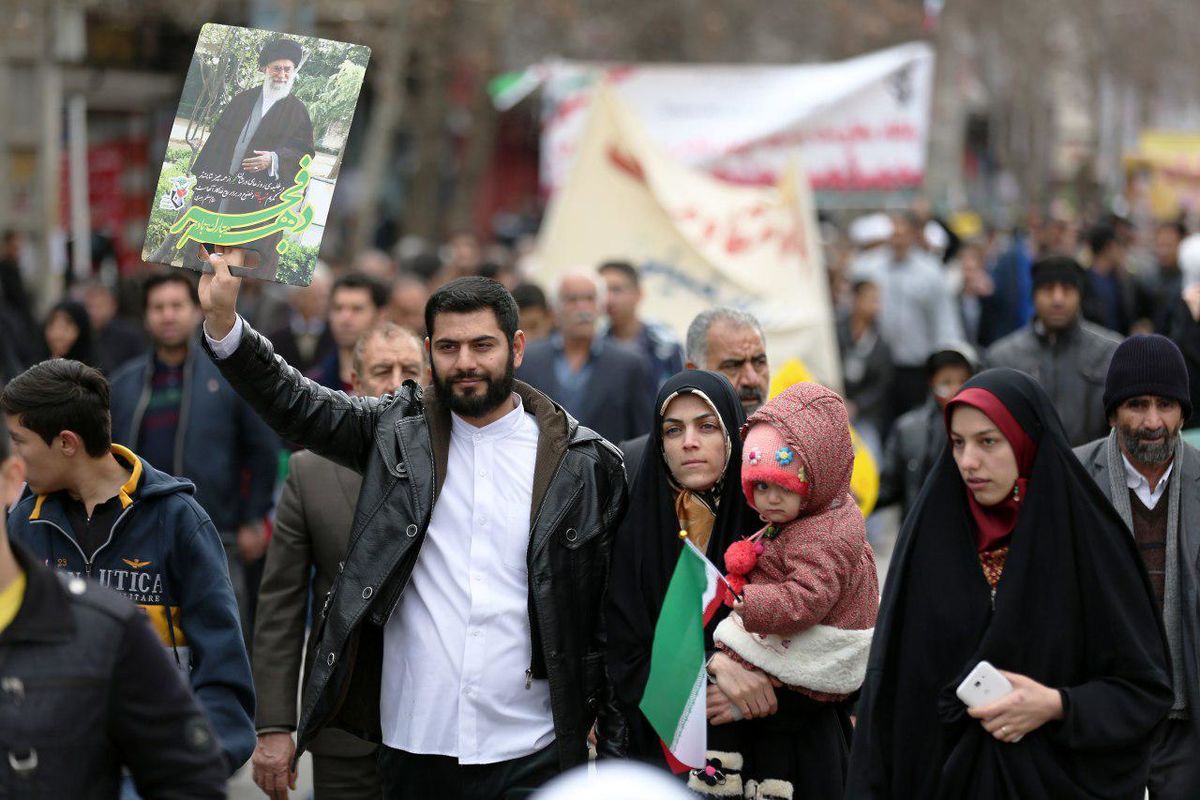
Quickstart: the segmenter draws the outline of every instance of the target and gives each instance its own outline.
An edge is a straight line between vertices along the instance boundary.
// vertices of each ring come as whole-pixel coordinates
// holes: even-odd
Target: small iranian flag
[[[704,629],[721,603],[720,585],[723,579],[720,573],[697,547],[681,532],[684,544],[667,591],[655,629],[649,676],[639,707],[660,737],[670,765],[675,772],[701,768],[705,765],[706,737],[706,686]]]

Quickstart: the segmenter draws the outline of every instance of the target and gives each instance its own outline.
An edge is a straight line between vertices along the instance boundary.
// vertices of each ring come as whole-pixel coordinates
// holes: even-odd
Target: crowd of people
[[[470,234],[398,259],[373,250],[344,265],[319,264],[309,287],[288,289],[230,275],[242,252],[222,248],[199,281],[186,270],[150,271],[128,287],[85,279],[35,321],[9,236],[0,255],[0,402],[8,431],[0,445],[0,503],[9,509],[0,548],[0,716],[9,719],[7,785],[76,797],[221,797],[226,778],[248,762],[267,797],[288,797],[300,752],[311,751],[317,798],[522,798],[594,754],[677,768],[647,703],[658,624],[684,547],[698,549],[725,577],[724,606],[704,622],[707,756],[683,775],[693,794],[771,800],[850,797],[1191,797],[1200,794],[1198,543],[1200,455],[1184,438],[1200,399],[1200,250],[1179,223],[1161,223],[1144,249],[1128,221],[1110,214],[1089,225],[1035,217],[1009,237],[963,219],[873,214],[827,236],[830,290],[845,381],[841,392],[800,383],[771,398],[767,335],[753,314],[723,306],[699,312],[682,337],[642,316],[639,268],[618,259],[538,285],[527,273],[536,253],[482,245]],[[899,505],[901,524],[881,598],[873,548],[881,517],[864,520],[851,493],[852,428],[880,464],[879,508]],[[968,706],[954,691],[980,662],[993,663],[1013,691],[989,704]]]

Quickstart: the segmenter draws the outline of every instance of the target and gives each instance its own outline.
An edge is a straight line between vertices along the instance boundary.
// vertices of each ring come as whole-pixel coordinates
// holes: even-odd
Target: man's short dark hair
[[[389,296],[388,287],[378,280],[368,275],[358,272],[352,272],[341,276],[334,283],[330,292],[331,300],[340,289],[367,290],[371,301],[377,310],[388,305]]]
[[[1109,224],[1101,224],[1095,226],[1089,230],[1087,237],[1089,249],[1094,257],[1103,252],[1112,243],[1118,240],[1117,232],[1114,226]]]
[[[858,279],[853,282],[851,288],[853,296],[856,297],[860,296],[862,292],[868,288],[879,288],[878,284],[874,280],[866,279]]]
[[[109,452],[111,445],[110,389],[107,381],[99,371],[78,361],[63,359],[51,359],[34,365],[8,383],[0,395],[0,405],[5,413],[18,417],[21,425],[37,434],[49,445],[62,431],[69,430],[79,435],[89,456],[96,458]]]
[[[547,297],[543,289],[535,283],[525,282],[515,286],[511,293],[520,311],[528,308],[539,309],[549,312]]]
[[[630,280],[635,289],[640,287],[640,276],[636,267],[630,262],[621,260],[605,261],[598,267],[597,272],[602,275],[607,271],[614,271],[618,272]]]
[[[468,276],[451,281],[435,291],[426,304],[425,313],[426,330],[432,338],[434,328],[434,320],[439,313],[469,313],[489,308],[494,314],[498,324],[510,345],[518,328],[519,312],[517,304],[510,293],[499,282],[478,276]]]
[[[185,287],[189,297],[194,305],[199,306],[199,298],[196,282],[186,273],[178,269],[173,268],[168,271],[151,274],[144,280],[142,289],[143,305],[143,313],[148,308],[150,296],[153,290],[168,284],[177,284]]]
[[[7,425],[4,415],[0,414],[0,465],[11,456],[11,448]],[[3,513],[3,508],[0,506],[0,513]]]

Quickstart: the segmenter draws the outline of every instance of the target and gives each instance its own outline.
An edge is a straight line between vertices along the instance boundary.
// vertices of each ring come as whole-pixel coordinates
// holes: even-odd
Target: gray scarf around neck
[[[1182,630],[1179,553],[1180,549],[1181,473],[1184,453],[1182,438],[1178,438],[1175,449],[1172,474],[1168,479],[1167,498],[1168,505],[1163,618],[1169,650],[1174,697],[1170,717],[1175,718],[1186,716],[1187,704],[1183,683],[1183,634]],[[1132,510],[1122,453],[1118,440],[1118,431],[1114,428],[1109,435],[1106,447],[1110,487],[1113,504],[1129,530],[1133,532]]]

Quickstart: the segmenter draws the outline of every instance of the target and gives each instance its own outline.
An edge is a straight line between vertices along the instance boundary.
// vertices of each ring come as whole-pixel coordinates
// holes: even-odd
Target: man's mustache
[[[1146,429],[1140,429],[1134,432],[1134,437],[1139,440],[1144,441],[1150,441],[1167,437],[1171,434],[1167,427],[1152,430]]]
[[[743,401],[751,401],[764,402],[764,394],[762,388],[755,386],[744,386],[739,393],[739,399]]]
[[[598,314],[586,311],[579,311],[567,315],[567,324],[575,324],[592,323],[598,318]]]

